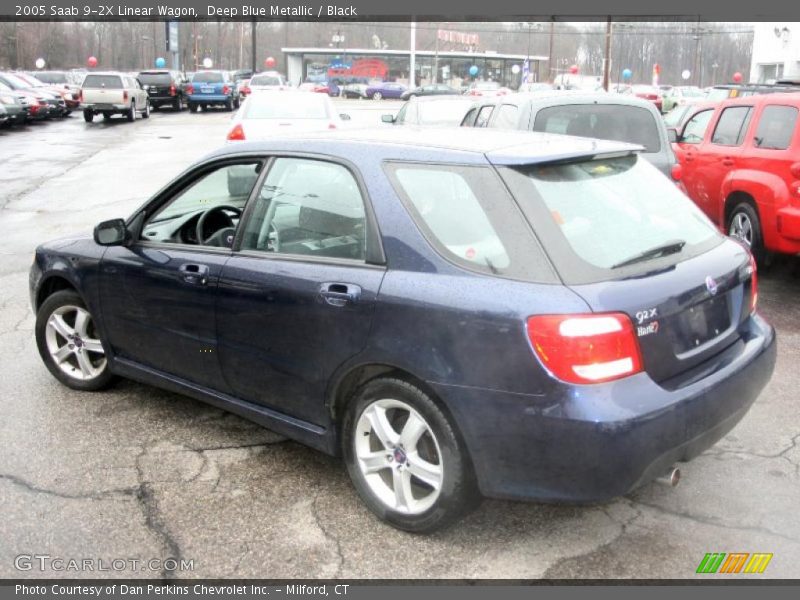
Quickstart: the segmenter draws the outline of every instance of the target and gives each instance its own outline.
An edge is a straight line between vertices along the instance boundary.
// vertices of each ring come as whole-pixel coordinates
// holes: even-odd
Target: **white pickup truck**
[[[91,123],[95,115],[102,114],[105,119],[109,119],[115,114],[125,115],[129,121],[135,121],[138,112],[144,118],[148,118],[150,114],[150,106],[147,93],[141,86],[135,77],[121,73],[109,72],[105,73],[91,73],[86,76],[80,89],[80,99],[85,121]]]

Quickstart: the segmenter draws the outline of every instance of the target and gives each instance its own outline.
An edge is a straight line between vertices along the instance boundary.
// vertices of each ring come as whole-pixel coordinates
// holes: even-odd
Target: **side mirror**
[[[108,246],[123,245],[128,239],[128,231],[124,219],[114,219],[102,222],[95,227],[93,236],[96,243],[103,246]]]
[[[396,121],[394,115],[389,114],[385,114],[381,116],[381,121],[384,123],[392,124]]]
[[[347,121],[351,120],[351,116],[349,114],[345,113],[340,113],[339,117],[343,120],[346,121]]]
[[[667,128],[668,140],[671,143],[675,143],[679,141],[679,136],[676,128]]]

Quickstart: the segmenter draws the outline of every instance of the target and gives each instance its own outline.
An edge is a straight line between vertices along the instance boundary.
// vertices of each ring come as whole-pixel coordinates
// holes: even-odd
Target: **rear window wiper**
[[[677,253],[685,246],[686,240],[672,240],[644,251],[620,262],[615,264],[610,268],[614,269],[644,261]]]

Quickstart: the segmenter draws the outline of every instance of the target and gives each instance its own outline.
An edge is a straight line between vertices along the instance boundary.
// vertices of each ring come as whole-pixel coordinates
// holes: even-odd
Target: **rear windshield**
[[[223,77],[222,73],[216,72],[203,72],[195,74],[192,81],[196,83],[223,83]]]
[[[502,174],[536,231],[566,283],[584,283],[617,278],[652,269],[654,264],[661,268],[702,252],[721,242],[723,238],[702,212],[671,182],[646,161],[633,155],[579,162],[500,169]],[[622,265],[641,254],[658,247],[677,244],[683,246],[677,252],[664,256]]]
[[[36,78],[40,81],[45,83],[56,84],[63,84],[68,83],[67,78],[65,73],[51,72],[36,72]]]
[[[422,232],[438,253],[451,262],[471,270],[517,279],[533,281],[552,281],[554,276],[537,246],[531,231],[494,170],[488,167],[463,166],[450,164],[429,165],[400,163],[389,163],[387,169],[390,179],[399,196]]]
[[[427,125],[449,125],[458,126],[466,113],[472,105],[472,101],[468,99],[454,101],[440,100],[416,103],[418,112],[417,123]]]
[[[120,77],[115,75],[99,75],[89,74],[84,80],[82,87],[87,88],[101,88],[122,89],[122,82]]]
[[[270,93],[264,92],[250,97],[246,103],[244,110],[244,119],[326,119],[330,117],[324,95]]]
[[[252,86],[278,86],[282,85],[281,78],[276,76],[255,76],[251,79],[250,84]]]
[[[138,78],[143,85],[172,85],[172,76],[168,73],[140,73]]]
[[[648,109],[629,105],[593,104],[574,104],[554,106],[542,109],[536,115],[533,130],[537,131],[608,140],[624,141],[644,146],[646,152],[655,153],[660,151],[661,145],[658,125],[653,115]]]

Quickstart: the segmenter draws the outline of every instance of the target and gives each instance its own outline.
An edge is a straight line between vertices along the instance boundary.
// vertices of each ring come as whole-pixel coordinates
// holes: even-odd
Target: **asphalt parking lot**
[[[778,329],[779,353],[775,376],[743,422],[720,443],[682,469],[683,481],[675,490],[655,483],[606,505],[582,507],[487,501],[473,514],[447,531],[426,537],[402,533],[380,523],[361,503],[349,482],[343,464],[243,420],[190,399],[127,381],[103,393],[83,394],[62,387],[47,371],[36,352],[27,284],[33,249],[39,242],[90,228],[103,219],[125,216],[190,163],[223,142],[230,113],[174,114],[165,111],[131,124],[120,119],[86,124],[78,113],[62,121],[34,124],[24,130],[0,130],[0,348],[2,417],[0,427],[0,577],[95,576],[151,577],[171,574],[158,568],[87,573],[15,569],[18,555],[48,555],[52,557],[150,560],[171,556],[193,561],[193,569],[179,574],[188,577],[508,578],[691,577],[706,552],[766,552],[775,554],[762,578],[800,577],[800,408],[797,367],[800,361],[800,258],[785,259],[760,275],[760,312]],[[338,103],[358,123],[376,123],[398,103],[345,101]]]

